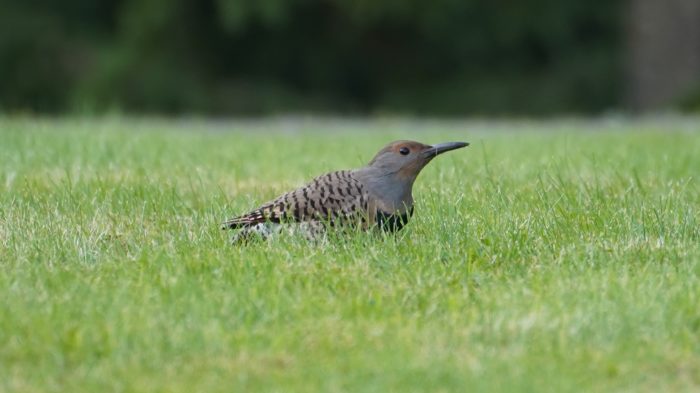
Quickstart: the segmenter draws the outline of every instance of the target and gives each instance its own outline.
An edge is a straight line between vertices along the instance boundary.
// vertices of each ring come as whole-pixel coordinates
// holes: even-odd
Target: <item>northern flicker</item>
[[[252,211],[224,222],[221,229],[240,229],[233,239],[233,243],[244,243],[254,238],[266,238],[284,227],[301,230],[308,239],[318,239],[331,227],[347,227],[364,229],[376,228],[386,231],[398,231],[406,224],[413,213],[412,185],[420,172],[433,158],[442,153],[467,146],[466,142],[452,142],[428,145],[413,141],[401,140],[390,143],[380,150],[367,166],[359,169],[336,171],[320,176],[301,188],[288,192]]]

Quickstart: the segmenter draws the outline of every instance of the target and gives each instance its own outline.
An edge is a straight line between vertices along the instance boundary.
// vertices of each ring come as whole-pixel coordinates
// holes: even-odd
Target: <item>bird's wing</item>
[[[229,220],[222,224],[223,229],[245,228],[259,223],[268,222],[280,223],[287,221],[320,221],[327,220],[332,222],[338,219],[354,217],[364,218],[368,208],[368,193],[360,181],[353,177],[351,171],[336,171],[318,177],[303,187],[285,194],[244,215]]]

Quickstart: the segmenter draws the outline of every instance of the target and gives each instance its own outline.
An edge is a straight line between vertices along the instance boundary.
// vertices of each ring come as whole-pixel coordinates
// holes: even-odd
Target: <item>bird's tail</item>
[[[236,218],[226,221],[221,224],[221,228],[222,230],[233,229],[239,229],[251,225],[251,223],[246,220],[244,220],[239,218]]]
[[[229,220],[221,224],[221,230],[230,229],[237,229],[250,227],[258,224],[266,222],[267,220],[262,210],[258,210],[243,216],[236,217]]]

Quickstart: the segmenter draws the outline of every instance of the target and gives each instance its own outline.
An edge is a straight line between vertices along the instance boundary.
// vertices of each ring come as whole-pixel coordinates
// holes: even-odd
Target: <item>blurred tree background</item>
[[[677,103],[693,108],[698,100],[692,81],[699,81],[693,61],[682,67],[688,75],[676,80],[659,101],[647,99],[669,82],[648,77],[671,63],[686,62],[688,56],[665,46],[675,35],[657,40],[656,46],[645,47],[649,33],[656,38],[653,22],[674,2],[677,14],[689,16],[678,26],[700,25],[700,0],[614,0],[591,2],[576,0],[352,0],[3,0],[0,11],[0,112],[26,111],[44,113],[121,111],[139,113],[227,115],[232,114],[252,115],[294,112],[324,112],[338,114],[497,115],[542,115],[562,113],[594,113],[625,108],[651,109]],[[700,52],[700,29],[682,32],[689,53]],[[645,64],[663,47],[667,62],[644,69],[635,64]],[[675,29],[677,23],[666,18],[662,29]]]

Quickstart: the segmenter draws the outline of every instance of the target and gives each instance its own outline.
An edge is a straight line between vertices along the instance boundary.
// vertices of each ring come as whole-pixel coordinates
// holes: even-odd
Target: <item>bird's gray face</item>
[[[435,157],[445,152],[468,146],[468,143],[462,142],[450,142],[437,144],[432,146],[413,141],[395,141],[384,147],[374,158],[369,164],[369,166],[378,169],[387,174],[395,174],[400,177],[412,182],[425,165]]]

